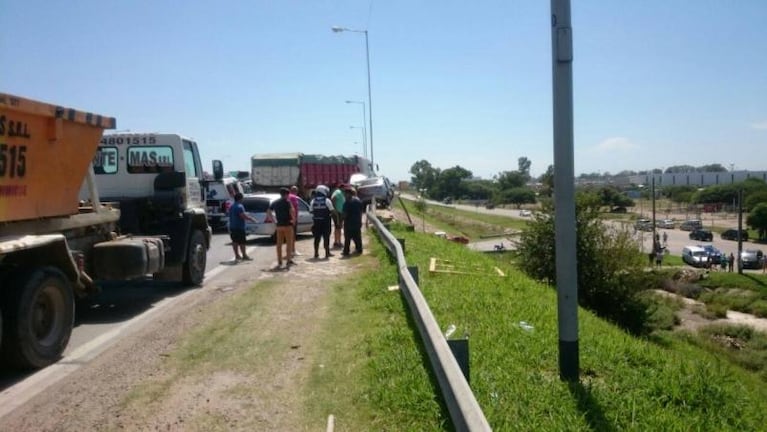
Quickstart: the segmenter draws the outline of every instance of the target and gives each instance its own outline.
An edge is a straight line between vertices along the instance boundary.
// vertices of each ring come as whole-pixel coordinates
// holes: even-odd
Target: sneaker
[[[335,256],[334,254],[330,252],[326,252],[325,257],[327,258]]]
[[[296,262],[291,259],[287,261],[287,265],[289,266],[292,265],[296,265]]]
[[[303,254],[298,251],[294,251],[293,255],[296,256],[303,256],[301,255]]]
[[[237,257],[234,257],[233,262],[235,262],[235,263],[240,261],[243,259],[239,256],[235,256]]]
[[[315,259],[318,259],[319,258],[319,254],[317,253],[315,253],[314,256]]]
[[[244,261],[251,261],[254,259],[246,255],[241,258]]]

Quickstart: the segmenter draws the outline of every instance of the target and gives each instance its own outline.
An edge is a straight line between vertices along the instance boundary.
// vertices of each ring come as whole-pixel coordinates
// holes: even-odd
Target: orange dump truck
[[[152,235],[141,237],[118,234],[121,212],[114,206],[101,204],[92,164],[98,159],[103,130],[115,128],[116,119],[0,93],[0,318],[1,322],[0,353],[7,364],[27,368],[39,368],[56,361],[64,351],[73,327],[75,300],[99,292],[94,280],[123,280],[164,272],[168,236]],[[195,261],[204,268],[204,248],[199,247],[203,255]],[[88,191],[88,200],[80,200],[81,190]]]

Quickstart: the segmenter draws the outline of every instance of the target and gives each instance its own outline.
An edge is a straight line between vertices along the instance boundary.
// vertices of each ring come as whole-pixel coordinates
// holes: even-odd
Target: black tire
[[[186,286],[198,286],[202,284],[206,267],[207,249],[205,243],[205,236],[200,230],[194,230],[190,238],[186,259],[183,265],[182,274],[182,283]]]
[[[9,365],[21,368],[42,368],[55,362],[60,358],[70,339],[74,320],[74,295],[70,284],[62,272],[53,267],[40,267],[29,272],[19,273],[13,278],[9,287],[5,287],[3,307],[3,330],[2,357]]]

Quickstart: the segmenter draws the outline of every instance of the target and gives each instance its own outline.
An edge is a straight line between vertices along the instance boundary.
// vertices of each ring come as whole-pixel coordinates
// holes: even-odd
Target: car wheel
[[[194,230],[189,243],[187,254],[187,258],[183,265],[182,283],[186,286],[197,286],[201,285],[204,278],[204,274],[205,270],[207,253],[204,234],[198,230]]]

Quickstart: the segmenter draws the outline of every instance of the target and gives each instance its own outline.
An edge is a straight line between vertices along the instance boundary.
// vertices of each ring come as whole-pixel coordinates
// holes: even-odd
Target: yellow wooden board
[[[491,271],[485,267],[454,263],[449,260],[443,260],[431,256],[429,266],[429,273],[436,273],[458,274],[471,275],[476,275],[495,276],[506,277],[505,273],[497,267],[493,267]]]

